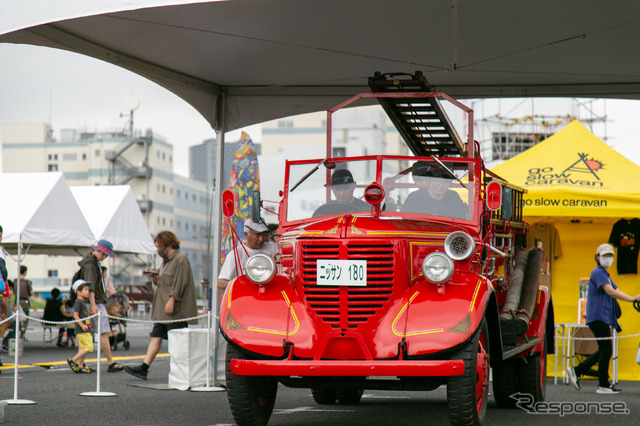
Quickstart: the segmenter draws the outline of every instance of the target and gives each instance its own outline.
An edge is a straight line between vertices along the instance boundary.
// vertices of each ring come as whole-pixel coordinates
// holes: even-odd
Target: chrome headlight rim
[[[248,279],[257,284],[266,284],[272,280],[276,273],[276,266],[275,259],[270,255],[263,253],[259,253],[250,257],[246,262],[245,271]]]
[[[431,253],[424,258],[421,267],[424,278],[433,283],[441,284],[450,279],[454,272],[454,264],[452,258],[445,253],[436,251]],[[434,271],[434,264],[436,262],[440,263],[435,265],[442,269],[442,273],[438,270]]]
[[[475,241],[473,239],[469,234],[463,231],[454,231],[447,236],[444,243],[444,248],[447,255],[451,258],[458,261],[465,260],[471,257],[475,253],[476,247]],[[461,244],[465,244],[466,248],[462,251],[458,250]]]

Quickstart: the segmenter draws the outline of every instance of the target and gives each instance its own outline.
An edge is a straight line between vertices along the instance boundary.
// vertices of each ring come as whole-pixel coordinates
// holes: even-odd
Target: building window
[[[292,128],[294,127],[294,123],[293,120],[279,120],[277,123],[278,128]]]
[[[185,199],[188,200],[188,192],[185,191]]]
[[[174,188],[170,187],[170,195],[173,196],[173,189]]]
[[[58,270],[54,269],[52,269],[47,271],[47,275],[49,278],[53,278],[58,277]]]
[[[176,195],[178,198],[181,197],[181,190],[177,189],[176,191]]]
[[[176,225],[177,229],[181,229],[181,221],[176,221]]]
[[[166,224],[166,220],[163,216],[162,221],[162,225],[165,226]]]
[[[100,155],[100,151],[101,150],[97,149],[95,151],[95,157],[99,157]]]
[[[158,149],[157,154],[157,158],[160,159],[161,155],[160,151]]]
[[[162,192],[165,193],[166,189],[165,185],[162,185]]]
[[[86,160],[87,159],[87,155],[88,154],[84,153],[82,155],[82,160]]]
[[[192,224],[192,230],[195,234],[196,230],[196,225],[194,224]]]
[[[64,162],[65,161],[77,161],[77,153],[65,153],[62,158]]]
[[[54,172],[58,171],[58,165],[56,164],[49,164],[48,167],[48,171],[50,172]]]
[[[346,156],[346,147],[334,147],[333,150],[333,157],[336,158],[341,158]]]
[[[157,217],[157,224],[160,225],[161,224],[161,220],[160,217]]]
[[[195,204],[197,197],[196,199],[196,195],[194,193],[192,196],[192,200]]]
[[[160,192],[161,190],[161,186],[158,182],[157,187],[157,191]]]
[[[163,151],[162,156],[162,160],[165,160],[165,154]]]

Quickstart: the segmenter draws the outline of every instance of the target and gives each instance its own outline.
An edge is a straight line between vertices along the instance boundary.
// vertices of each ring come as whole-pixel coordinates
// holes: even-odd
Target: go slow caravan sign
[[[608,203],[606,197],[592,197],[598,193],[597,189],[605,189],[605,183],[601,177],[601,173],[605,166],[601,161],[586,153],[577,153],[577,158],[567,160],[567,165],[563,167],[546,166],[529,168],[524,184],[525,188],[531,189],[535,188],[549,190],[543,193],[533,192],[530,197],[525,197],[525,206],[548,207],[607,207]],[[572,197],[568,197],[562,192],[553,193],[553,189],[564,189],[589,190],[593,190],[595,194],[577,194]]]
[[[563,129],[536,145],[516,156],[490,169],[508,181],[524,188],[528,191],[524,196],[524,216],[606,217],[637,217],[640,204],[640,167],[599,139],[578,121],[574,121]]]

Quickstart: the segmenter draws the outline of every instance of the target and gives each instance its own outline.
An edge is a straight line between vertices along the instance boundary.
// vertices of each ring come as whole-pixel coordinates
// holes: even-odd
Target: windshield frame
[[[473,204],[466,218],[457,218],[430,214],[383,210],[378,213],[379,217],[399,218],[453,222],[459,222],[473,226],[477,226],[482,204],[482,161],[478,158],[446,157],[423,157],[393,155],[342,157],[336,158],[300,160],[287,160],[285,164],[285,181],[279,214],[280,224],[288,226],[315,222],[331,217],[339,217],[346,213],[336,213],[325,216],[288,219],[290,206],[289,205],[291,193],[289,189],[292,169],[302,166],[308,172],[309,168],[323,162],[325,166],[324,181],[324,192],[327,200],[331,200],[331,172],[341,163],[351,163],[367,161],[372,162],[376,167],[374,181],[362,182],[358,181],[356,187],[363,192],[365,188],[374,182],[384,188],[388,188],[394,181],[411,174],[411,164],[418,161],[456,163],[456,171],[461,169],[460,163],[468,163],[472,174],[465,178],[467,190],[472,190],[469,200]],[[390,161],[406,162],[409,166],[392,175],[383,176],[383,165]],[[371,216],[375,214],[374,209],[355,212],[349,214]],[[416,188],[416,183],[405,186]],[[396,186],[401,187],[406,184],[397,184]],[[461,186],[458,192],[463,191]]]

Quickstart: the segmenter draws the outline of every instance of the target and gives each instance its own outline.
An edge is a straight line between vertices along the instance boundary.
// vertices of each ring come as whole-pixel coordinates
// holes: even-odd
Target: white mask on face
[[[600,265],[606,269],[606,268],[610,267],[613,263],[613,257],[601,257],[600,260]]]

